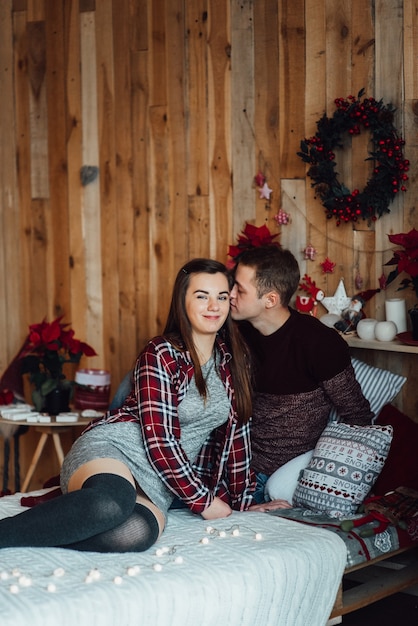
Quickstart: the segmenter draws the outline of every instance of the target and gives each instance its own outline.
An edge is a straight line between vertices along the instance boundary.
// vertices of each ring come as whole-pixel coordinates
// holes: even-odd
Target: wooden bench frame
[[[346,569],[327,626],[341,623],[343,615],[362,608],[391,595],[402,591],[418,584],[418,545],[397,550],[363,563]],[[360,583],[355,586],[344,591],[343,586],[344,579]],[[368,575],[357,577],[355,573],[361,570]],[[396,558],[403,554],[406,558]]]

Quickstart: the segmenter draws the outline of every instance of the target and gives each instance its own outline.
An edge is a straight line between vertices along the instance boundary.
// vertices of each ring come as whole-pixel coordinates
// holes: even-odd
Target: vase
[[[56,415],[63,412],[68,412],[70,409],[69,404],[71,391],[71,387],[65,388],[58,387],[49,392],[45,397],[45,404],[44,402],[45,411],[51,415]]]
[[[410,317],[411,323],[412,334],[412,338],[414,341],[418,341],[418,308],[414,307],[415,308],[411,308],[408,312]]]

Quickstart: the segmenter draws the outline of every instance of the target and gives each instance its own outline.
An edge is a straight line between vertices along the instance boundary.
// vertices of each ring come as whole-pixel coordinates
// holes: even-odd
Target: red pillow
[[[377,418],[375,423],[379,425],[384,425],[391,424],[393,427],[393,439],[386,462],[376,482],[373,487],[373,494],[378,495],[382,495],[401,486],[409,487],[418,490],[418,424],[391,404],[385,405]]]

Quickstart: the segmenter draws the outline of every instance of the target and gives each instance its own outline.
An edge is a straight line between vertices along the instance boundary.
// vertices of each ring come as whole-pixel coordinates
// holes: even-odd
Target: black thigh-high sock
[[[94,475],[87,479],[80,490],[74,491],[42,503],[18,515],[0,520],[0,547],[17,547],[22,546],[45,547],[65,546],[79,542],[117,527],[128,519],[134,509],[136,500],[136,491],[133,485],[123,477],[113,474],[103,473]]]
[[[114,528],[96,535],[85,540],[77,543],[65,546],[67,548],[83,551],[108,552],[141,552],[146,550],[152,546],[158,538],[159,534],[159,526],[156,518],[152,511],[142,504],[137,503],[131,515],[121,524]]]

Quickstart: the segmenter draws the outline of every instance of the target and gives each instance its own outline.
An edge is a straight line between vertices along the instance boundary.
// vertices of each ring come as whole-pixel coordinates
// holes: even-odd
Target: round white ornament
[[[397,327],[395,323],[391,321],[381,321],[376,324],[375,329],[375,336],[377,340],[382,341],[392,341],[395,337],[397,333]]]
[[[356,329],[357,335],[363,340],[375,340],[375,328],[378,323],[376,319],[372,318],[362,318],[358,323]]]
[[[325,314],[319,318],[321,322],[325,325],[329,327],[333,327],[335,323],[341,319],[341,316],[336,314],[330,313],[326,313],[328,314]]]

